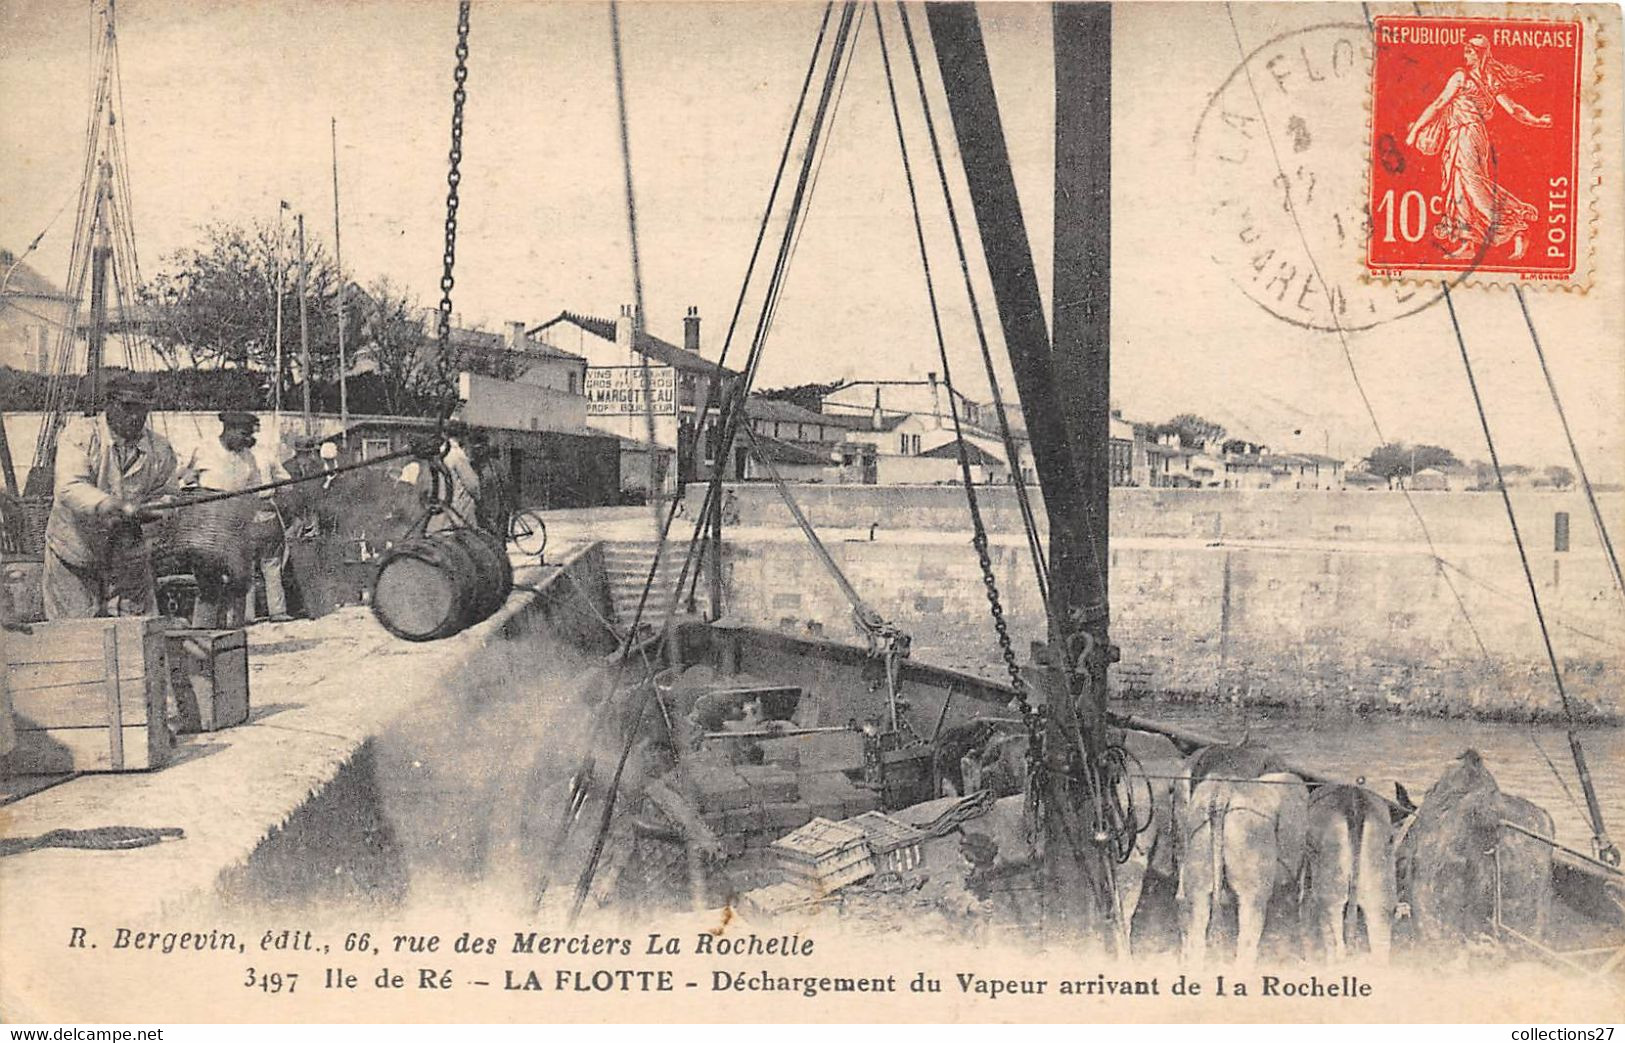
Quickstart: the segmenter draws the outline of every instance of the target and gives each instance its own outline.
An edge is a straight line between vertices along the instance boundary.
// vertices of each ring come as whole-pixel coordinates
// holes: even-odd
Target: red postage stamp
[[[1376,41],[1372,98],[1368,262],[1372,274],[1392,277],[1421,272],[1507,273],[1522,279],[1566,280],[1575,275],[1581,252],[1587,248],[1580,165],[1583,29],[1582,22],[1476,18],[1378,17],[1375,22]]]

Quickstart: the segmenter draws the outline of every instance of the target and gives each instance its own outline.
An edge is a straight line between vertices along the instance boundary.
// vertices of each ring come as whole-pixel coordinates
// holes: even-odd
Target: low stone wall
[[[1224,490],[1117,488],[1111,495],[1111,534],[1116,537],[1222,540],[1294,540],[1425,544],[1429,535],[1436,544],[1512,544],[1502,497],[1493,493],[1360,491],[1270,490]],[[792,492],[803,511],[818,528],[866,529],[876,523],[880,532],[912,530],[970,532],[963,488],[956,485],[849,485],[795,484]],[[1555,513],[1569,513],[1572,553],[1587,553],[1601,549],[1581,492],[1517,490],[1512,495],[1525,541],[1533,551],[1552,551]],[[772,483],[741,483],[727,486],[741,526],[782,527],[793,523]],[[1020,535],[1021,520],[1013,489],[1005,485],[978,488],[979,507],[990,532]],[[1625,528],[1625,493],[1602,493],[1599,504],[1613,533]],[[690,517],[704,499],[705,485],[687,486]],[[1042,520],[1042,497],[1033,493]]]
[[[1112,633],[1123,654],[1112,675],[1119,694],[1323,708],[1384,709],[1408,713],[1516,719],[1557,718],[1562,711],[1516,556],[1508,546],[1455,547],[1440,565],[1425,549],[1326,544],[1310,549],[1179,540],[1122,540],[1111,553]],[[1003,672],[980,572],[968,542],[925,541],[881,530],[874,541],[832,540],[828,548],[866,600],[913,635],[920,659],[991,677]],[[1547,554],[1535,564],[1542,600],[1570,699],[1587,716],[1617,719],[1622,711],[1614,678],[1625,661],[1620,602],[1599,556]],[[853,634],[849,606],[802,541],[735,540],[726,547],[724,581],[730,615],[742,622],[841,639]],[[1010,541],[993,545],[991,558],[1018,656],[1026,660],[1026,642],[1043,636],[1044,620],[1024,548]]]

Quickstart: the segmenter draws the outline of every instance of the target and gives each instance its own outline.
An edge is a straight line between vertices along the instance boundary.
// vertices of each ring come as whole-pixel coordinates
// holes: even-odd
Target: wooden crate
[[[819,895],[829,894],[848,884],[873,875],[874,864],[863,828],[846,823],[816,818],[769,845],[783,880]]]
[[[210,732],[238,725],[247,720],[250,709],[246,634],[244,630],[177,629],[166,634],[169,683],[177,714],[177,730],[183,733]]]
[[[907,873],[920,868],[924,861],[924,844],[928,837],[924,831],[878,811],[870,811],[847,820],[844,824],[856,826],[865,832],[877,872]]]
[[[174,624],[158,617],[72,620],[32,624],[32,634],[6,632],[1,636],[16,727],[17,747],[0,759],[0,771],[10,774],[43,774],[145,770],[162,766],[168,760],[171,742],[165,719],[167,686],[163,632]]]

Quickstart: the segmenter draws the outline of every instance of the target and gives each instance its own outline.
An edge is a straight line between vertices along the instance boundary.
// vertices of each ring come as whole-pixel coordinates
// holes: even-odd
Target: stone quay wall
[[[1499,495],[1478,493],[1416,493],[1409,499],[1397,493],[1162,490],[1113,490],[1111,570],[1112,634],[1123,653],[1112,680],[1119,695],[1501,719],[1559,719],[1564,714]],[[1003,672],[960,489],[802,485],[793,492],[864,599],[912,634],[921,659],[996,677]],[[1574,494],[1521,492],[1514,501],[1569,701],[1582,718],[1620,720],[1618,680],[1625,658],[1625,601],[1615,587],[1584,501]],[[854,635],[847,603],[802,540],[779,531],[789,517],[772,486],[734,487],[739,518],[724,551],[724,580],[730,614],[743,622],[835,637]],[[1043,637],[1044,620],[1010,490],[979,489],[993,542],[992,563],[1019,658],[1026,660],[1028,641]],[[1554,515],[1569,512],[1569,550],[1554,550]],[[1622,497],[1610,493],[1602,504],[1607,519],[1621,516]]]

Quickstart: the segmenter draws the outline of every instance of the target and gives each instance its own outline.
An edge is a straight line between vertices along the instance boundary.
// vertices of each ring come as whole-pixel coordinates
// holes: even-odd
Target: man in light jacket
[[[43,585],[45,611],[48,619],[86,618],[101,615],[151,615],[157,610],[149,550],[138,519],[141,507],[172,491],[178,463],[170,443],[149,429],[147,420],[155,390],[151,378],[123,370],[103,370],[105,405],[103,415],[76,419],[64,428],[58,440],[55,469],[55,499],[47,525]]]

